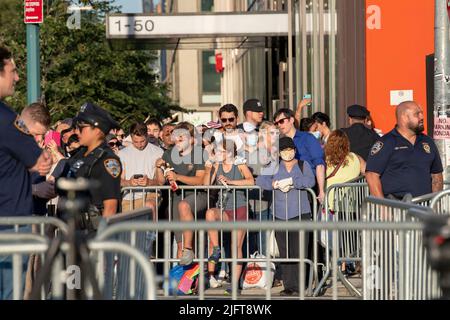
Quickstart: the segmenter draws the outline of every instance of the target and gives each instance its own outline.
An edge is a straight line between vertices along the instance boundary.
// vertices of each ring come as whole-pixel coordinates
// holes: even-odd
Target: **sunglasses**
[[[107,144],[111,147],[114,147],[119,146],[119,143],[115,142],[110,142]]]
[[[125,134],[121,134],[123,135],[115,135],[119,138],[122,138],[122,140],[125,136]]]
[[[280,120],[275,122],[274,124],[277,126],[282,125],[286,123],[286,121],[288,121],[291,119],[289,118],[282,118],[284,119],[280,119]]]
[[[227,122],[231,123],[235,122],[235,118],[234,117],[232,118],[221,118],[221,122],[223,123],[227,123]]]

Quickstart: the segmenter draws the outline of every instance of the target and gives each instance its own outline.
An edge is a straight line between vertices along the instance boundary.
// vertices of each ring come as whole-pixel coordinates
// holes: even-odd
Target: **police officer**
[[[398,106],[396,112],[397,124],[396,128],[376,142],[372,148],[367,162],[366,177],[372,195],[381,198],[387,197],[400,200],[409,194],[415,197],[443,190],[443,168],[438,150],[433,140],[422,133],[424,129],[424,120],[422,108],[415,102],[404,102]]]
[[[68,164],[68,171],[65,177],[72,178],[84,178],[96,180],[100,186],[91,190],[89,198],[90,202],[90,211],[82,214],[80,220],[77,220],[80,229],[96,230],[98,225],[99,217],[111,217],[118,212],[121,197],[120,180],[122,170],[119,158],[113,152],[106,143],[105,138],[112,128],[118,127],[117,122],[113,120],[107,111],[91,103],[87,103],[81,107],[80,111],[74,120],[75,125],[81,147],[79,151],[70,158]]]
[[[16,83],[19,79],[18,72],[10,51],[0,46],[0,217],[13,216],[30,216],[33,212],[32,188],[30,172],[37,172],[45,176],[51,170],[52,162],[50,154],[40,149],[22,119],[8,106],[2,102],[3,99],[14,94]],[[12,295],[13,282],[12,273],[12,256],[0,256],[0,300],[10,299]],[[24,278],[28,257],[23,257],[22,280]],[[30,232],[31,228],[24,226],[19,228],[19,232]],[[12,231],[0,225],[0,232],[7,232]]]
[[[349,117],[350,127],[342,129],[347,135],[350,141],[350,151],[357,154],[366,161],[369,155],[371,149],[374,144],[379,138],[378,134],[374,131],[370,129],[365,126],[365,122],[366,118],[371,114],[365,107],[358,105],[352,105],[347,108],[347,113]]]

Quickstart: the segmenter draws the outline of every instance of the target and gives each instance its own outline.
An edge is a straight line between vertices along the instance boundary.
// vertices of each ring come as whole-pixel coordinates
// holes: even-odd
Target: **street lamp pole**
[[[445,167],[444,174],[444,180],[450,181],[450,132],[445,127],[450,124],[450,12],[447,10],[450,4],[450,0],[435,0],[435,50],[434,105],[434,114],[435,120],[434,137]]]

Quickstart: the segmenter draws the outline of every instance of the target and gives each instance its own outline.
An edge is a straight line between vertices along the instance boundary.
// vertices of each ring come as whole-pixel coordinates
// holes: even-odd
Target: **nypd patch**
[[[106,170],[113,178],[117,178],[120,176],[121,172],[121,167],[119,161],[115,159],[108,159],[104,161],[104,165]]]
[[[423,148],[426,153],[431,154],[431,148],[429,144],[427,143],[423,143]]]
[[[15,127],[21,132],[27,135],[31,135],[31,132],[30,134],[29,130],[23,120],[18,117],[17,118],[14,123]]]
[[[373,156],[380,152],[382,149],[384,145],[384,143],[380,141],[379,141],[377,142],[373,145],[373,146],[371,150],[371,155]]]

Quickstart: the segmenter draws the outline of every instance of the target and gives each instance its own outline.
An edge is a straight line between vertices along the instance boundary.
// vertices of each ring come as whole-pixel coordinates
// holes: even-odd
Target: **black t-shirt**
[[[177,148],[173,147],[165,151],[162,158],[165,162],[170,164],[174,168],[174,172],[181,175],[186,176],[192,177],[196,176],[197,171],[205,170],[205,159],[207,159],[207,152],[202,148],[196,145],[191,152],[187,155],[181,156]],[[178,185],[184,185],[183,183],[177,182]]]

